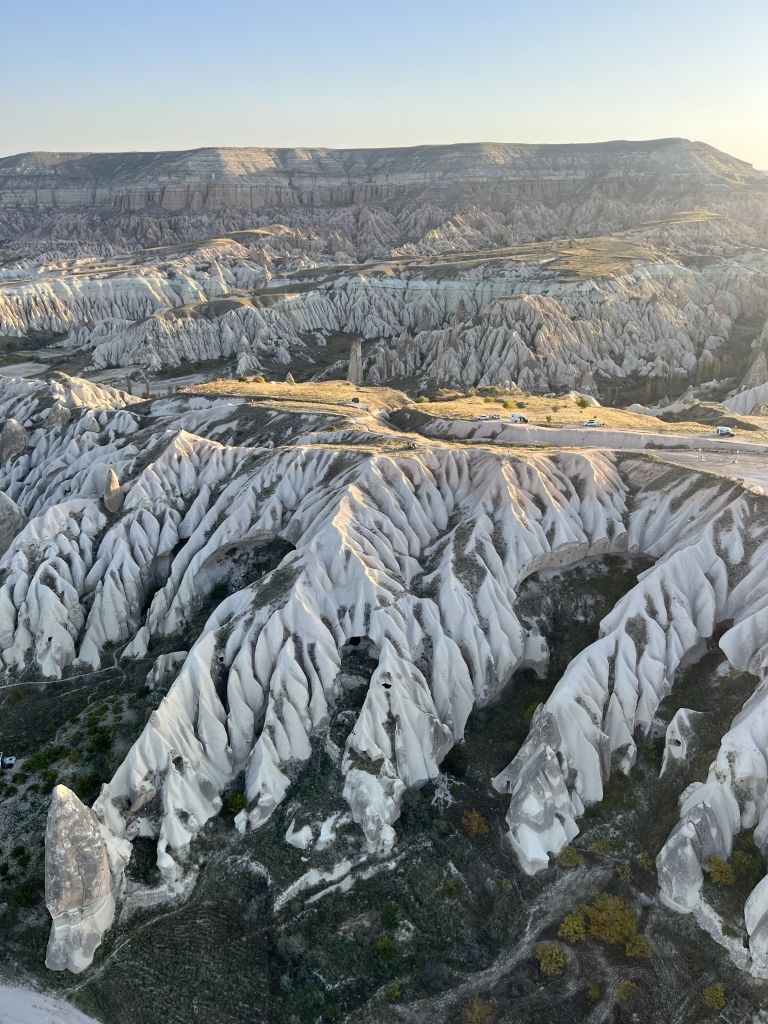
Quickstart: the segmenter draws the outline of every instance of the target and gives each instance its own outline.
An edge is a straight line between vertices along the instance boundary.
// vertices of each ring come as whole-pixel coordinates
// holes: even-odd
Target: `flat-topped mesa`
[[[701,143],[678,139],[565,145],[469,144],[387,149],[203,149],[180,152],[113,154],[26,153],[0,160],[0,225],[6,238],[71,237],[73,220],[78,238],[134,245],[187,241],[271,225],[298,231],[307,241],[307,251],[317,252],[317,240],[326,237],[328,255],[383,253],[446,232],[440,252],[452,247],[464,232],[477,244],[494,246],[513,240],[574,235],[621,228],[693,209],[730,209],[747,225],[760,218],[749,204],[768,189],[765,178],[748,164]],[[337,215],[340,207],[351,211],[348,225]]]
[[[761,182],[760,174],[748,164],[701,143],[672,138],[638,142],[624,141],[591,144],[547,145],[484,143],[353,150],[305,149],[210,148],[175,152],[102,154],[30,153],[0,159],[0,206],[40,205],[67,208],[110,205],[133,211],[158,207],[168,210],[215,209],[232,205],[241,207],[346,204],[414,197],[427,190],[436,197],[442,188],[461,186],[476,191],[484,185],[532,196],[543,182],[563,193],[587,181],[606,178],[636,187],[660,180],[671,182]]]

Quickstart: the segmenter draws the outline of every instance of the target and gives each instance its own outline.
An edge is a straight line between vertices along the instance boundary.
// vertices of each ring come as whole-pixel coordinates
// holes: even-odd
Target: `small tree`
[[[633,982],[628,979],[622,979],[618,984],[616,988],[616,1001],[621,1005],[626,1004],[636,991],[637,987]]]
[[[733,869],[725,860],[717,856],[708,857],[704,862],[704,869],[709,873],[710,879],[717,886],[724,887],[733,885],[735,881],[735,877]]]
[[[587,919],[589,937],[613,945],[625,945],[637,935],[637,923],[633,911],[625,901],[609,893],[603,893],[591,904],[586,905],[583,909]]]
[[[582,911],[577,911],[567,915],[563,920],[558,930],[558,937],[570,944],[575,944],[584,940],[587,935],[587,925],[585,916]]]
[[[398,949],[393,939],[390,936],[386,935],[379,939],[374,945],[374,952],[378,960],[383,964],[390,964],[398,957]]]
[[[557,944],[544,942],[537,945],[535,955],[541,971],[545,976],[550,977],[558,976],[562,974],[567,962],[567,958],[565,953]]]
[[[246,805],[246,799],[244,793],[233,793],[228,799],[226,805],[227,813],[232,816],[235,816],[245,809]]]

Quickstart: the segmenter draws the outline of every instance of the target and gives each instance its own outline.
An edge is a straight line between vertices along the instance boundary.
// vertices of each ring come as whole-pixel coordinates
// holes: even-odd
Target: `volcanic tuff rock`
[[[231,213],[238,212],[237,227],[247,227],[241,212],[286,211],[297,227],[310,222],[314,210],[358,209],[357,240],[365,237],[365,221],[381,209],[378,229],[371,226],[370,241],[378,234],[391,245],[409,241],[449,220],[452,211],[470,204],[499,212],[498,232],[515,207],[552,206],[550,234],[580,233],[579,219],[598,227],[600,217],[610,220],[622,203],[633,208],[629,223],[654,211],[686,208],[692,196],[716,195],[723,186],[765,187],[764,178],[750,166],[700,143],[666,140],[562,146],[537,146],[493,143],[380,150],[326,150],[206,149],[172,153],[97,154],[28,153],[0,160],[0,205],[3,234],[41,233],[41,220],[49,237],[88,236],[90,211],[100,213],[99,238],[132,234],[146,241],[154,236],[190,239],[188,231],[203,224],[220,223],[220,230],[232,229]],[[52,225],[72,224],[69,231],[52,230]],[[554,208],[569,209],[566,221]]]
[[[66,348],[90,353],[96,367],[142,366],[154,372],[186,362],[229,359],[238,374],[258,372],[265,361],[283,367],[297,360],[323,373],[327,342],[341,333],[368,340],[362,371],[367,381],[415,378],[421,384],[479,385],[519,378],[521,386],[542,388],[655,378],[679,385],[726,376],[743,377],[752,357],[728,351],[733,338],[753,329],[755,347],[768,346],[765,247],[768,242],[768,180],[747,165],[700,143],[671,139],[576,146],[475,145],[388,150],[213,150],[151,154],[29,154],[0,160],[0,232],[9,240],[0,276],[0,333],[15,337],[55,335]]]
[[[53,920],[45,964],[52,970],[69,970],[78,974],[88,966],[105,930],[110,927],[114,918],[115,905],[108,853],[95,815],[66,787],[59,785],[53,791],[46,829],[46,903]]]
[[[137,406],[76,381],[58,380],[55,399],[40,382],[0,380],[0,402],[26,389],[24,423],[31,445],[0,472],[0,483],[30,518],[0,560],[0,634],[6,667],[29,666],[54,679],[69,666],[100,666],[108,649],[134,659],[191,627],[206,599],[220,593],[188,653],[176,653],[157,668],[176,677],[91,812],[57,789],[51,819],[51,907],[55,923],[51,964],[82,969],[108,926],[133,839],[152,836],[157,842],[157,862],[167,883],[177,883],[197,832],[221,809],[223,793],[244,773],[246,806],[236,819],[239,829],[258,829],[290,793],[292,772],[326,733],[342,694],[341,651],[365,638],[377,663],[339,759],[339,785],[368,856],[384,856],[393,847],[403,792],[436,777],[442,757],[462,737],[472,708],[491,703],[516,668],[546,654],[515,613],[516,594],[525,576],[604,552],[645,552],[655,562],[601,625],[601,637],[574,660],[533,722],[528,739],[494,785],[508,795],[509,840],[527,870],[538,870],[576,834],[583,807],[601,798],[613,757],[627,773],[635,762],[635,733],[647,731],[681,661],[712,635],[718,622],[733,621],[719,642],[732,663],[762,672],[765,500],[735,484],[634,456],[617,459],[602,451],[527,453],[408,436],[408,444],[362,407],[342,406],[343,413],[289,413],[222,398],[182,395]],[[659,859],[664,898],[683,910],[696,905],[702,858],[727,851],[738,827],[765,826],[767,737],[761,726],[762,687],[729,729],[708,781],[688,791],[680,823]],[[68,820],[89,851],[88,884],[54,852]],[[761,970],[764,912],[758,887],[749,904],[754,971]],[[118,515],[103,511],[102,496],[112,466],[118,467],[126,498]],[[257,551],[274,551],[276,560],[261,574],[237,569]],[[40,429],[56,400],[71,406],[71,421]],[[90,396],[95,408],[75,404],[74,395]]]
[[[26,521],[24,515],[15,503],[4,493],[0,490],[0,557],[10,546],[15,536],[19,533]]]

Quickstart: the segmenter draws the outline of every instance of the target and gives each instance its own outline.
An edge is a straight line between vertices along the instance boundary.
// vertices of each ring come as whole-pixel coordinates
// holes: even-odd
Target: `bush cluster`
[[[639,934],[636,916],[631,907],[623,900],[609,893],[603,893],[594,901],[567,915],[562,921],[558,931],[558,937],[573,945],[587,938],[613,945],[622,946],[626,957],[647,959],[651,956],[652,948],[647,938]]]

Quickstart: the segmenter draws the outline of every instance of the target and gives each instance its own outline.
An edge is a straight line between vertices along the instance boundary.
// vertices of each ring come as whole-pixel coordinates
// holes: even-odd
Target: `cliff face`
[[[472,203],[506,215],[521,204],[582,205],[588,197],[599,203],[621,201],[651,212],[661,202],[682,208],[705,195],[722,202],[736,185],[766,189],[766,179],[749,165],[701,143],[668,139],[643,142],[539,146],[491,143],[387,149],[334,150],[322,149],[235,149],[215,148],[163,153],[85,154],[28,153],[0,160],[0,210],[4,211],[3,233],[12,237],[35,229],[35,220],[58,213],[75,214],[79,222],[86,212],[106,214],[109,222],[100,222],[100,231],[113,237],[131,231],[141,240],[159,231],[144,218],[198,217],[218,213],[222,227],[236,226],[224,211],[255,214],[268,210],[297,211],[379,205],[392,212],[434,204],[450,212]],[[405,221],[395,226],[396,243],[414,237]],[[183,223],[167,230],[168,238],[186,237]],[[550,229],[543,223],[543,236],[559,232],[560,216]],[[625,222],[634,223],[637,217],[626,211]],[[80,235],[88,236],[87,224],[80,223]],[[141,223],[130,225],[130,218],[138,216]]]

